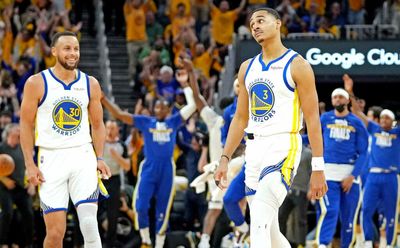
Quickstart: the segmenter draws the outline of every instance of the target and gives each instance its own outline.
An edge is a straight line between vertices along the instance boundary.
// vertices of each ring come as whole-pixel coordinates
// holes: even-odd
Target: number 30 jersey
[[[88,106],[90,97],[90,86],[88,76],[84,73],[77,70],[77,75],[76,80],[67,85],[55,76],[50,68],[41,72],[44,83],[44,93],[43,97],[39,103],[36,116],[35,131],[35,145],[40,147],[56,149],[61,148],[67,148],[79,146],[92,142],[89,125]]]
[[[271,61],[266,65],[262,59],[262,53],[254,57],[250,62],[245,75],[245,84],[249,97],[249,119],[247,128],[244,130],[248,133],[253,133],[257,135],[266,136],[285,133],[298,133],[302,127],[302,114],[300,108],[300,103],[296,87],[291,75],[290,65],[293,60],[298,54],[290,49],[276,59]]]

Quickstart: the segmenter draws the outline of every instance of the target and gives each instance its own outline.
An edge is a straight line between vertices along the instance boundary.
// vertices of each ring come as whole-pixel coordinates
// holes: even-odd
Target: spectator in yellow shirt
[[[173,38],[176,38],[178,34],[184,30],[186,28],[193,28],[195,23],[195,21],[193,17],[191,16],[186,16],[185,14],[186,10],[186,6],[182,3],[180,3],[177,8],[178,8],[178,11],[176,15],[172,21],[172,34]]]
[[[219,9],[213,4],[212,0],[210,0],[211,10],[211,14],[212,28],[211,32],[212,36],[216,43],[220,46],[226,46],[232,43],[232,36],[234,32],[234,24],[239,14],[245,6],[247,0],[241,0],[240,6],[233,10],[229,10],[230,6],[228,1],[224,0],[220,2]]]
[[[185,6],[185,16],[190,16],[191,14],[191,0],[167,0],[167,6],[166,15],[169,16],[170,20],[172,21],[178,13],[178,7],[181,3],[182,4]]]
[[[127,0],[124,6],[124,14],[126,25],[126,32],[127,50],[129,61],[129,72],[131,79],[134,80],[136,75],[136,69],[138,62],[138,58],[139,52],[143,47],[147,45],[146,23],[146,19],[143,2],[142,0]],[[134,84],[132,80],[131,84]]]
[[[305,7],[307,11],[310,11],[310,8],[312,4],[316,4],[317,8],[317,14],[323,16],[325,13],[326,4],[326,0],[305,0]]]
[[[348,10],[348,20],[349,24],[361,25],[365,23],[364,16],[365,16],[364,3],[365,0],[348,0],[349,9]]]
[[[195,0],[193,7],[193,14],[196,20],[200,22],[201,26],[208,21],[209,10],[208,1],[209,0]]]
[[[36,59],[36,61],[39,61],[39,49],[37,40],[35,37],[35,30],[36,28],[34,23],[33,22],[25,25],[22,29],[18,34],[15,40],[14,48],[13,53],[13,60],[15,64],[18,61],[21,56],[25,56]]]
[[[318,31],[318,33],[329,33],[333,35],[336,39],[339,39],[340,37],[340,30],[338,26],[337,25],[333,25],[330,19],[331,18],[326,17],[322,17],[320,23],[320,27]]]

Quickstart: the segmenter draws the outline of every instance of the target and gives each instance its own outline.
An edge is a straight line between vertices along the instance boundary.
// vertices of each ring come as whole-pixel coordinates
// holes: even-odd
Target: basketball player
[[[101,248],[101,242],[98,230],[97,217],[97,202],[100,190],[97,170],[99,170],[102,177],[106,179],[111,176],[110,170],[102,159],[105,136],[105,129],[103,121],[103,112],[100,101],[101,91],[98,81],[77,69],[80,56],[80,47],[76,34],[71,32],[61,32],[54,35],[51,45],[51,51],[56,60],[55,66],[32,76],[26,82],[21,109],[21,142],[29,182],[35,185],[40,185],[39,196],[46,226],[46,236],[44,242],[44,247],[61,247],[66,227],[66,213],[70,196],[76,208],[85,247]],[[37,166],[33,160],[33,148],[34,144],[39,148]]]
[[[127,112],[123,111],[116,105],[106,98],[102,98],[102,102],[105,107],[114,117],[127,124],[134,126],[142,132],[144,139],[144,149],[145,159],[140,166],[138,180],[134,195],[134,209],[136,212],[136,225],[139,229],[142,240],[142,248],[151,247],[151,242],[149,230],[149,218],[148,213],[152,197],[156,197],[156,248],[162,248],[164,244],[166,235],[165,234],[168,223],[170,209],[172,205],[173,197],[175,191],[173,181],[175,174],[175,166],[172,160],[173,151],[176,141],[176,136],[178,128],[195,112],[196,108],[193,98],[193,93],[190,87],[186,84],[182,84],[187,103],[180,111],[170,116],[171,109],[168,102],[161,99],[157,100],[154,106],[155,117],[139,115],[133,115]],[[177,80],[181,83],[181,80]]]
[[[349,102],[349,95],[344,89],[338,88],[333,91],[331,95],[332,104],[334,110],[326,112],[321,116],[321,121],[324,144],[324,159],[326,164],[326,168],[325,172],[329,189],[325,197],[319,200],[317,215],[318,223],[316,231],[316,238],[319,248],[326,248],[331,242],[335,233],[338,219],[340,216],[341,228],[341,247],[353,247],[355,240],[355,228],[357,221],[358,212],[361,202],[360,189],[360,175],[367,160],[368,136],[367,131],[359,118],[350,113],[347,106]]]
[[[386,220],[386,231],[387,247],[395,247],[398,221],[398,204],[399,184],[397,175],[399,171],[400,161],[399,153],[400,149],[400,127],[393,128],[393,123],[395,120],[395,116],[393,112],[387,109],[381,111],[379,120],[379,124],[371,120],[362,112],[357,103],[353,90],[353,80],[347,75],[344,76],[345,89],[350,93],[353,113],[359,117],[367,128],[372,140],[368,166],[369,172],[364,189],[364,195],[362,207],[363,227],[365,242],[364,248],[373,248],[374,226],[373,216],[381,204],[381,212]]]
[[[242,140],[244,130],[247,134],[245,179],[247,194],[252,194],[248,199],[251,217],[250,236],[250,242],[253,247],[290,247],[289,243],[279,230],[278,215],[278,210],[286,195],[297,169],[301,152],[301,139],[299,132],[301,128],[302,118],[301,108],[304,113],[309,133],[313,156],[312,163],[313,171],[310,182],[312,198],[319,198],[325,195],[327,188],[325,179],[321,130],[318,111],[318,101],[313,72],[310,65],[295,52],[284,47],[280,38],[281,18],[275,10],[268,8],[260,8],[253,12],[250,19],[250,27],[253,36],[262,48],[262,52],[258,55],[242,64],[239,70],[239,92],[237,108],[220,161],[220,164],[215,174],[215,179],[221,188],[225,188],[227,180],[226,176],[228,163],[233,152]]]

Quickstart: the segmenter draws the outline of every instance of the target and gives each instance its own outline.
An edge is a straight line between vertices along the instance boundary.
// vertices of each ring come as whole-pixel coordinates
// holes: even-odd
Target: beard
[[[59,59],[57,59],[60,64],[64,69],[69,70],[75,70],[77,67],[79,63],[79,59],[76,61],[74,65],[69,65],[67,61],[59,57],[57,58]]]

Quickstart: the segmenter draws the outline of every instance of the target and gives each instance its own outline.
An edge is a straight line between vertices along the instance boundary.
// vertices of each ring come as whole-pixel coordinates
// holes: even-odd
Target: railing
[[[111,72],[109,56],[109,51],[107,45],[107,38],[105,34],[104,16],[103,9],[103,0],[94,0],[96,22],[95,22],[97,33],[97,38],[98,46],[97,46],[99,53],[99,61],[101,81],[102,89],[107,97],[109,97],[113,102],[111,79]]]
[[[349,40],[364,40],[377,39],[381,40],[384,39],[394,39],[398,38],[398,29],[395,25],[385,24],[381,24],[379,25],[347,25],[345,26],[346,34],[346,39]]]
[[[329,33],[291,33],[286,36],[286,39],[290,39],[295,40],[296,39],[306,40],[310,39],[315,40],[330,40],[335,39],[334,35]]]

